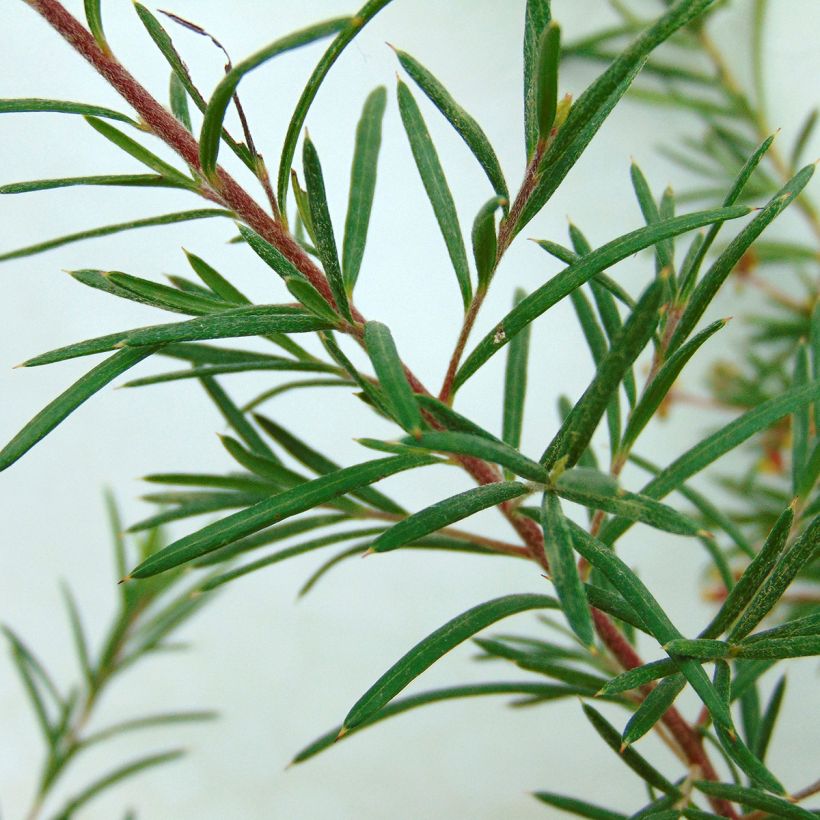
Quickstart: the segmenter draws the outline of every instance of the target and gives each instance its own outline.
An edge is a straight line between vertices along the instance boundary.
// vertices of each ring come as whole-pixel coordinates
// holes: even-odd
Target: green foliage
[[[514,592],[458,614],[411,648],[355,702],[342,723],[296,754],[299,763],[366,727],[428,704],[481,695],[514,695],[513,706],[537,706],[562,698],[599,698],[628,713],[617,725],[585,702],[581,706],[594,731],[647,786],[649,804],[630,815],[548,790],[533,794],[544,805],[588,818],[663,817],[815,816],[798,804],[811,789],[788,798],[780,777],[765,761],[786,694],[785,674],[765,701],[758,682],[764,672],[820,652],[816,586],[820,523],[820,314],[815,244],[820,222],[809,195],[814,166],[798,167],[817,117],[810,112],[785,159],[766,122],[761,44],[765,3],[755,3],[752,43],[754,95],[745,91],[710,36],[710,17],[727,4],[712,0],[673,0],[647,21],[624,0],[611,4],[621,24],[566,43],[547,0],[522,0],[525,158],[507,175],[487,134],[440,80],[408,53],[395,50],[401,67],[465,143],[492,187],[492,199],[463,204],[472,221],[472,271],[457,206],[442,162],[415,96],[400,78],[396,93],[398,113],[460,290],[465,313],[455,318],[457,340],[439,393],[431,394],[409,368],[386,325],[363,317],[352,301],[372,232],[371,215],[379,207],[376,180],[389,92],[381,85],[367,95],[356,127],[343,234],[334,228],[320,156],[304,127],[313,102],[339,55],[391,0],[370,0],[354,15],[333,19],[281,37],[227,69],[208,100],[199,90],[169,34],[143,5],[134,4],[139,19],[171,69],[170,112],[120,69],[103,32],[100,2],[85,2],[90,35],[80,46],[137,112],[137,119],[97,105],[44,99],[1,100],[0,113],[48,112],[80,115],[121,153],[152,171],[3,183],[0,194],[19,194],[73,187],[174,188],[215,205],[106,226],[0,253],[3,262],[116,232],[221,216],[238,224],[237,252],[261,258],[297,303],[256,304],[199,255],[184,251],[196,280],[173,275],[163,284],[125,272],[85,269],[71,272],[74,281],[148,309],[175,313],[175,320],[87,338],[27,359],[28,368],[106,352],[109,356],[44,408],[0,452],[0,471],[9,467],[98,391],[145,359],[157,356],[183,363],[182,368],[127,381],[132,389],[174,381],[198,381],[231,430],[222,437],[225,472],[204,472],[194,464],[146,477],[157,510],[127,530],[143,533],[138,550],[115,538],[120,609],[99,652],[84,630],[79,606],[67,586],[63,593],[81,681],[64,692],[15,633],[7,630],[13,660],[48,752],[31,817],[37,817],[64,767],[85,747],[129,731],[207,717],[208,713],[171,713],[125,720],[90,735],[82,730],[85,718],[116,672],[156,650],[223,585],[300,555],[323,553],[300,595],[352,555],[408,550],[516,558],[552,584],[557,596]],[[472,332],[509,246],[550,200],[625,94],[641,103],[677,107],[702,124],[706,134],[663,150],[705,186],[659,195],[634,161],[629,176],[645,223],[594,248],[575,224],[569,227],[570,249],[552,238],[538,239],[531,265],[543,266],[543,249],[564,266],[528,293],[517,289],[512,308],[466,353]],[[744,353],[711,373],[712,401],[733,412],[686,450],[671,440],[651,462],[639,455],[644,433],[684,400],[677,384],[685,368],[728,321],[700,325],[729,279],[761,288],[769,299],[763,315],[752,319]],[[235,92],[244,76],[273,58],[332,36],[299,97],[284,139],[275,192]],[[253,411],[286,391],[349,387],[381,426],[389,419],[407,436],[389,441],[363,426],[358,443],[383,455],[350,465],[310,444],[297,424]],[[664,596],[619,554],[618,539],[636,523],[648,549],[661,532],[682,540],[677,560],[691,562],[685,541],[704,546],[717,610],[698,634],[683,635],[663,606]],[[541,458],[522,452],[528,382],[545,377],[567,343],[542,316],[569,299],[595,366],[581,395],[559,400],[560,419],[547,434],[538,408]],[[529,679],[450,686],[397,697],[446,654],[472,638],[485,659],[529,672]],[[384,478],[432,465],[464,470],[478,485],[457,493],[433,482],[437,499],[418,509],[373,486]],[[500,429],[485,429],[456,401],[459,388],[509,344],[496,402]],[[69,817],[104,789],[179,754],[171,750],[115,766],[67,801],[57,817]],[[686,764],[668,774],[630,746],[654,730]],[[559,99],[559,81],[578,59],[607,66],[575,100]],[[506,617],[547,609],[560,614],[561,623],[542,616],[538,633],[478,636]],[[265,209],[218,163],[223,142],[264,189]],[[634,295],[609,269],[644,250],[654,255]],[[254,373],[258,395],[243,406],[224,388],[221,376]],[[493,509],[511,526],[512,541],[486,536],[470,517]],[[774,233],[786,208],[807,220],[813,236],[786,239]],[[690,723],[673,704],[688,686],[702,705],[701,719]],[[185,162],[178,168],[141,144],[146,135],[159,138]],[[234,140],[223,124],[233,102],[245,141]],[[155,527],[176,521],[185,533],[166,545]],[[551,333],[548,349],[530,341],[535,322]],[[303,133],[302,188],[293,162]],[[636,633],[654,658],[646,664],[637,653]],[[277,354],[249,349],[254,341],[278,345]],[[641,487],[628,463],[652,474]],[[196,138],[189,103],[203,116]],[[604,418],[609,452],[597,441]],[[776,269],[777,285],[756,272]],[[511,196],[506,177],[523,179]],[[205,29],[169,16],[202,35]]]

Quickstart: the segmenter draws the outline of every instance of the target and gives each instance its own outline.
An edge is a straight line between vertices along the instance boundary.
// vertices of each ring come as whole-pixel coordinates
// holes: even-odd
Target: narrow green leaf
[[[371,527],[361,529],[321,536],[303,543],[292,546],[209,579],[199,588],[199,592],[207,592],[246,575],[288,559],[332,544],[362,536],[374,535],[384,531],[384,527]]]
[[[731,759],[750,779],[754,783],[767,790],[778,794],[785,795],[785,789],[779,781],[753,753],[743,741],[733,732],[729,732],[722,725],[716,725],[715,729],[721,745]],[[715,688],[728,708],[731,694],[729,664],[723,660],[718,660],[715,664],[715,672],[714,676]]]
[[[200,257],[188,251],[184,250],[187,259],[193,270],[209,289],[226,301],[237,304],[249,304],[250,300],[245,296],[217,271]]]
[[[704,239],[693,251],[693,256],[688,262],[686,274],[681,270],[681,296],[687,300],[695,286],[701,266],[718,233],[722,226],[722,222],[711,226]],[[722,203],[726,207],[734,204],[738,199],[757,168],[774,141],[774,135],[770,135],[747,159]]]
[[[149,386],[187,379],[204,379],[211,378],[221,375],[227,375],[261,371],[288,372],[294,371],[325,372],[329,367],[318,363],[302,362],[290,359],[272,357],[266,361],[255,359],[250,361],[208,365],[196,365],[184,370],[172,371],[128,381],[121,386],[125,388],[136,388]]]
[[[76,600],[69,586],[63,582],[61,589],[68,614],[73,638],[81,672],[86,683],[89,687],[93,686],[94,673],[92,667],[91,655]]]
[[[362,724],[384,707],[411,682],[449,651],[485,628],[502,619],[524,611],[543,608],[554,608],[555,600],[548,596],[529,594],[519,594],[498,598],[478,605],[456,617],[429,635],[409,651],[380,678],[354,705],[344,720],[343,731],[348,731]]]
[[[274,453],[222,387],[212,377],[205,377],[200,379],[203,387],[210,398],[219,410],[224,419],[237,433],[253,452],[271,459],[275,462],[279,462]]]
[[[754,752],[761,761],[765,761],[766,754],[780,710],[786,686],[786,677],[782,676],[772,692],[771,696],[761,719],[758,729]]]
[[[119,148],[163,177],[178,184],[193,189],[197,188],[195,182],[174,167],[164,161],[118,129],[103,120],[90,116],[86,116],[85,120],[91,127]]]
[[[543,467],[502,442],[494,441],[482,436],[469,433],[453,432],[426,432],[407,443],[417,447],[475,457],[498,464],[515,474],[543,484],[548,478],[547,472]]]
[[[54,729],[45,700],[34,678],[34,670],[31,669],[29,660],[32,656],[27,651],[17,637],[6,627],[1,628],[12,645],[11,652],[11,657],[20,678],[45,741],[50,747],[53,743]]]
[[[584,505],[591,509],[598,509],[638,521],[658,529],[682,535],[703,535],[704,531],[699,524],[668,506],[658,502],[648,496],[622,490],[617,483],[608,476],[590,468],[577,467],[561,473],[554,483],[554,491],[564,499]]]
[[[40,112],[73,114],[100,117],[122,122],[138,127],[138,123],[130,117],[121,113],[105,107],[89,104],[66,101],[36,98],[20,98],[18,99],[0,99],[0,114],[9,113],[23,113]]]
[[[174,750],[167,752],[145,756],[118,768],[109,774],[97,780],[77,795],[69,800],[63,809],[58,813],[57,817],[64,818],[73,816],[76,811],[106,789],[117,784],[122,781],[149,768],[179,759],[184,754],[184,750]]]
[[[817,816],[800,806],[754,788],[726,783],[716,783],[710,780],[696,780],[694,784],[696,789],[711,797],[716,797],[773,814],[776,817],[793,817],[808,820]]]
[[[119,351],[82,377],[29,421],[22,429],[0,452],[0,471],[5,470],[27,452],[83,403],[115,378],[157,351],[157,346],[147,346],[140,349]]]
[[[204,710],[200,711],[190,711],[163,713],[119,722],[94,732],[85,736],[80,742],[81,747],[84,748],[120,735],[122,734],[149,728],[169,726],[184,723],[202,722],[217,719],[218,712]]]
[[[663,659],[645,664],[626,671],[611,679],[601,690],[599,694],[604,695],[618,694],[644,685],[658,679],[676,673],[677,667],[672,659]]]
[[[589,606],[576,564],[572,535],[566,518],[564,517],[558,496],[551,492],[545,492],[542,501],[542,526],[544,534],[545,553],[549,563],[550,577],[555,588],[565,616],[570,626],[585,647],[595,648],[595,635]]]
[[[792,415],[791,424],[792,450],[792,491],[795,496],[800,496],[804,483],[804,474],[809,466],[809,452],[811,407],[807,405],[796,409]],[[800,344],[796,351],[792,385],[799,386],[808,383],[811,379],[808,349],[806,344]],[[809,488],[814,484],[814,479],[808,480]]]
[[[415,398],[424,411],[431,415],[445,428],[453,432],[469,433],[486,438],[492,441],[499,442],[498,438],[468,418],[462,415],[443,402],[432,396],[421,394],[416,394]]]
[[[812,656],[820,654],[820,635],[810,635],[760,640],[748,645],[742,643],[732,647],[732,654],[737,657],[751,659],[775,659]]]
[[[544,29],[539,37],[536,85],[536,119],[538,127],[538,140],[545,143],[549,140],[556,115],[558,99],[558,76],[560,56],[560,27],[552,20]]]
[[[680,795],[680,790],[666,778],[642,756],[633,749],[629,748],[623,749],[619,732],[596,710],[587,704],[583,704],[582,709],[596,731],[609,747],[618,754],[619,758],[643,780],[651,786],[669,794]],[[681,689],[685,681],[681,675]]]
[[[573,534],[573,546],[593,567],[599,569],[633,607],[650,632],[663,645],[676,638],[682,637],[646,586],[610,548],[570,521]],[[728,707],[718,697],[711,683],[698,662],[682,658],[675,661],[678,668],[686,677],[708,709],[715,723],[731,728],[732,720]]]
[[[104,274],[115,286],[134,293],[145,301],[160,307],[167,308],[190,315],[201,315],[219,312],[224,310],[230,306],[219,298],[210,297],[192,293],[182,292],[175,288],[157,283],[121,272],[111,271]]]
[[[487,136],[475,119],[456,102],[449,92],[431,72],[410,55],[403,51],[395,49],[399,62],[408,74],[448,121],[468,146],[482,167],[494,189],[498,198],[509,200],[509,191],[498,158]]]
[[[516,450],[520,447],[526,395],[530,333],[528,326],[512,340],[508,351],[505,372],[504,401],[503,407],[502,440]],[[524,299],[527,293],[519,288],[514,295],[514,307]]]
[[[606,355],[598,367],[594,378],[543,454],[541,461],[549,469],[560,459],[566,457],[566,466],[573,466],[587,446],[611,398],[617,391],[626,373],[651,338],[658,320],[661,301],[664,289],[663,280],[657,279],[647,288]]]
[[[306,133],[303,146],[303,164],[308,194],[312,226],[319,256],[328,280],[337,309],[348,319],[352,321],[345,285],[339,260],[332,222],[330,216],[321,164],[314,144]]]
[[[78,241],[110,235],[134,229],[164,225],[215,217],[231,216],[231,212],[221,209],[200,209],[180,212],[115,224],[67,235],[5,253],[0,255],[0,262],[26,257],[40,253]]]
[[[144,5],[135,1],[134,6],[138,16],[157,47],[160,51],[198,109],[204,113],[207,108],[207,102],[193,83],[187,67],[174,46],[171,38],[156,18]],[[251,153],[247,146],[234,140],[224,127],[221,133],[222,139],[248,168],[256,175],[258,171],[255,157]]]
[[[745,608],[771,571],[786,544],[794,518],[794,509],[790,505],[778,518],[760,550],[745,570],[712,620],[700,635],[704,638],[713,638],[727,630]]]
[[[752,409],[703,440],[674,461],[647,484],[641,491],[644,495],[659,499],[682,486],[685,481],[728,452],[733,450],[753,435],[768,427],[774,422],[793,411],[796,406],[820,399],[820,381],[797,388],[792,388]],[[622,519],[612,519],[603,526],[600,537],[605,543],[613,543],[615,539],[629,528],[630,524]]]
[[[346,733],[346,737],[377,723],[407,711],[433,703],[472,696],[517,694],[549,699],[573,696],[578,691],[568,687],[529,681],[518,683],[482,683],[457,686],[433,690],[395,700],[377,712],[365,721]],[[337,726],[314,741],[303,749],[293,758],[291,765],[303,762],[312,757],[333,746],[342,727]]]
[[[743,640],[743,646],[750,646],[759,641],[768,640],[772,638],[784,638],[793,636],[812,635],[820,633],[820,611],[818,613],[787,621],[775,627],[750,635]]]
[[[86,19],[90,30],[97,43],[106,53],[110,53],[110,49],[106,40],[103,28],[101,9],[101,0],[84,0],[84,7]]]
[[[692,331],[721,286],[747,250],[763,231],[800,193],[810,180],[814,172],[814,164],[805,167],[783,186],[764,208],[754,218],[732,241],[713,263],[695,289],[669,343],[669,350],[674,351],[683,343]]]
[[[305,312],[301,309],[285,305],[253,305],[228,309],[218,314],[199,317],[187,321],[154,326],[134,331],[126,336],[125,344],[131,347],[179,342],[262,335],[274,332],[295,333],[316,331],[330,328],[329,323]]]
[[[550,0],[527,0],[525,15],[523,50],[524,81],[525,142],[527,159],[531,158],[534,153],[539,134],[537,110],[538,106],[539,62],[539,46],[543,32],[551,21]]]
[[[664,645],[664,650],[672,657],[690,657],[702,660],[712,660],[724,658],[732,654],[732,646],[724,641],[703,638],[694,639],[681,638],[670,641]]]
[[[188,102],[188,96],[184,83],[176,72],[172,71],[170,75],[169,86],[169,99],[171,110],[178,121],[185,127],[187,131],[192,132],[193,130]]]
[[[816,516],[788,550],[780,559],[764,583],[757,591],[746,609],[736,623],[728,636],[729,642],[736,642],[747,636],[778,602],[797,574],[803,567],[816,558],[820,549],[820,516]]]
[[[352,19],[348,17],[341,17],[319,23],[283,37],[277,40],[238,63],[229,71],[216,87],[206,109],[200,134],[200,163],[205,174],[209,177],[215,172],[224,117],[240,82],[246,74],[273,58],[281,54],[308,44],[336,33],[352,23]],[[286,204],[281,200],[282,207]]]
[[[321,57],[301,94],[289,123],[281,154],[277,185],[277,197],[283,208],[287,199],[287,191],[290,171],[292,167],[299,136],[301,132],[311,105],[322,83],[332,66],[345,48],[381,10],[393,0],[368,0],[350,20],[349,24],[342,28]]]
[[[581,95],[571,108],[569,114],[543,158],[537,183],[515,227],[515,233],[519,232],[540,210],[553,194],[616,104],[626,92],[651,52],[679,29],[705,11],[715,0],[685,0],[676,3],[622,51],[605,72],[596,79]]]
[[[489,284],[495,269],[497,256],[497,242],[495,212],[499,207],[504,208],[508,203],[508,199],[495,196],[490,199],[479,211],[474,221],[471,237],[474,260],[476,267],[479,286],[486,288]]]
[[[678,235],[714,222],[742,216],[748,213],[748,208],[736,206],[732,208],[693,213],[639,229],[609,242],[572,264],[521,301],[476,347],[459,370],[455,380],[455,386],[459,387],[505,344],[530,323],[582,284],[618,262],[665,238]]]
[[[358,279],[366,243],[377,177],[377,168],[382,136],[382,124],[387,102],[387,92],[385,87],[379,86],[367,97],[357,126],[355,146],[351,170],[350,186],[343,241],[342,268],[346,292],[351,294]]]
[[[435,148],[419,108],[408,87],[399,80],[398,85],[398,95],[400,114],[423,185],[430,201],[447,248],[458,282],[466,310],[472,298],[472,289],[466,253],[454,202]]]
[[[813,108],[807,116],[794,142],[790,157],[790,167],[797,167],[802,160],[805,149],[808,144],[815,129],[818,119],[819,109]]]
[[[401,456],[380,459],[342,469],[281,493],[205,527],[198,531],[174,542],[148,558],[132,571],[131,577],[140,578],[154,575],[192,560],[289,517],[308,510],[401,471],[434,463],[434,458],[415,456]]]
[[[503,503],[526,493],[528,488],[517,482],[497,482],[473,488],[438,502],[418,512],[395,524],[382,535],[373,540],[371,551],[379,553],[392,550],[470,516],[484,509]]]
[[[662,218],[648,183],[641,170],[633,160],[630,169],[631,181],[642,213],[647,225],[658,223]],[[655,246],[658,270],[665,268],[671,269],[672,263],[672,248],[670,239],[666,239]]]
[[[254,414],[254,418],[264,431],[298,461],[320,475],[331,473],[341,469],[339,465],[308,445],[303,441],[269,418],[260,414]],[[394,514],[405,514],[405,510],[381,492],[372,487],[363,487],[351,493],[377,509]]]
[[[613,811],[585,801],[545,791],[533,792],[534,797],[541,802],[558,809],[581,817],[590,818],[590,820],[627,820],[627,815]]]
[[[621,446],[622,452],[628,452],[646,425],[653,417],[682,370],[701,345],[729,322],[728,318],[714,322],[683,345],[663,364],[654,377],[647,385],[637,404],[631,413],[622,438]]]
[[[143,519],[129,526],[127,532],[132,533],[148,531],[168,523],[219,511],[244,508],[254,504],[271,493],[272,488],[266,493],[237,493],[233,492],[203,493],[200,497],[184,502]]]
[[[365,324],[364,337],[366,349],[385,395],[393,410],[396,420],[402,428],[416,438],[421,435],[422,425],[422,418],[414,396],[414,392],[409,383],[391,333],[387,326],[378,322],[372,321]]]
[[[70,177],[12,183],[0,186],[0,195],[25,193],[69,187],[82,186],[106,186],[178,188],[187,187],[157,175],[149,174],[131,174],[129,175],[104,175],[80,177]]]
[[[627,746],[634,743],[654,727],[672,705],[686,684],[686,679],[683,674],[675,673],[664,678],[647,696],[626,724],[621,742]]]

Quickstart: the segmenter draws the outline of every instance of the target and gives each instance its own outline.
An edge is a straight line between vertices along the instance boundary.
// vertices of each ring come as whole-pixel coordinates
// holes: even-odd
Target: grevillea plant
[[[817,580],[820,383],[820,311],[817,307],[816,247],[759,236],[794,202],[818,239],[818,216],[805,191],[815,167],[799,163],[815,119],[810,116],[787,159],[780,153],[766,123],[760,50],[767,4],[754,2],[755,91],[747,94],[734,78],[705,27],[720,0],[659,2],[656,19],[645,19],[613,0],[624,24],[565,46],[547,0],[524,0],[524,138],[519,189],[510,188],[492,145],[478,123],[422,64],[398,48],[397,103],[413,159],[435,216],[464,306],[454,351],[442,363],[442,384],[433,392],[408,369],[388,327],[359,313],[354,300],[372,210],[387,90],[379,87],[367,97],[357,127],[347,213],[330,214],[319,150],[304,128],[317,93],[340,53],[391,0],[371,0],[352,16],[333,19],[282,37],[227,69],[208,99],[200,92],[165,26],[181,25],[210,37],[199,25],[170,14],[163,22],[139,2],[134,9],[172,73],[168,108],[127,72],[105,37],[99,0],[85,0],[87,27],[55,0],[25,0],[125,99],[129,114],[91,104],[39,99],[1,100],[0,112],[54,111],[83,115],[90,126],[148,169],[143,173],[4,184],[4,194],[80,185],[172,187],[208,201],[208,207],[97,228],[2,254],[3,261],[130,229],[208,218],[234,220],[244,253],[260,257],[283,282],[281,304],[254,304],[202,257],[187,255],[195,279],[174,276],[169,286],[117,271],[81,270],[71,273],[81,284],[179,316],[175,320],[87,339],[34,357],[26,367],[103,354],[103,360],[38,414],[0,452],[0,469],[8,468],[92,395],[149,357],[171,358],[185,367],[128,382],[130,387],[184,379],[200,382],[232,430],[221,439],[233,466],[224,475],[184,472],[149,475],[161,511],[129,529],[140,531],[210,513],[219,517],[164,546],[154,534],[130,567],[120,547],[122,606],[108,642],[96,660],[87,648],[72,599],[68,599],[84,676],[84,684],[63,693],[14,633],[10,645],[50,750],[31,817],[39,817],[58,775],[88,740],[80,732],[99,691],[116,669],[156,647],[218,587],[291,557],[351,541],[321,564],[302,591],[347,557],[402,549],[443,550],[528,561],[543,594],[517,592],[475,604],[408,649],[354,704],[340,724],[296,755],[298,763],[389,717],[438,701],[481,695],[514,695],[520,705],[575,697],[604,744],[647,785],[648,804],[630,817],[815,817],[801,802],[819,790],[815,783],[790,795],[765,757],[786,687],[782,676],[766,704],[760,699],[759,676],[820,650],[820,616],[811,584]],[[558,190],[614,107],[630,90],[642,100],[692,110],[706,125],[705,137],[667,151],[709,187],[657,196],[636,164],[631,179],[645,224],[596,248],[571,224],[569,247],[546,237],[536,243],[564,267],[532,292],[519,291],[510,309],[481,340],[471,333],[506,251]],[[675,400],[676,413],[692,413],[675,385],[684,367],[727,323],[701,320],[729,276],[759,284],[772,305],[757,325],[744,367],[715,371],[715,400],[740,412],[689,450],[647,459],[640,454],[641,433]],[[532,325],[563,299],[572,302],[595,366],[581,396],[560,399],[553,431],[538,454],[520,451]],[[714,569],[716,605],[697,634],[682,634],[650,589],[617,553],[621,536],[637,523],[650,542],[656,529],[702,544]],[[236,92],[244,76],[287,52],[322,39],[330,40],[293,112],[275,177],[256,148]],[[360,442],[372,455],[345,467],[257,409],[283,391],[347,387],[364,403]],[[488,179],[487,202],[475,208],[470,254],[425,116],[441,116],[458,132]],[[460,685],[403,696],[402,691],[454,647],[471,639],[487,657],[532,673],[521,680]],[[466,471],[476,486],[412,512],[374,486],[386,477],[432,465]],[[458,390],[497,354],[506,358],[500,431],[486,430],[458,402]],[[727,510],[689,483],[726,454],[761,440],[767,454],[748,475],[721,477],[743,502]],[[576,99],[561,95],[560,66],[579,57],[608,66]],[[534,795],[547,806],[590,818],[626,818],[626,814],[577,797],[539,790]],[[535,611],[553,632],[524,636],[475,636],[507,617]],[[647,249],[652,253],[642,290],[632,294],[608,271],[619,262]],[[172,755],[162,754],[128,764],[96,782],[55,816],[66,817],[108,785]],[[506,542],[467,528],[461,521],[491,507],[509,522],[518,540]],[[233,402],[220,377],[235,373],[257,373],[263,392],[245,407]],[[653,730],[677,755],[679,769],[663,771],[634,747]],[[259,182],[262,205],[217,160],[244,164]],[[802,278],[797,295],[756,272],[761,263]],[[367,411],[395,424],[394,439],[368,438]],[[191,585],[150,618],[155,599],[180,581],[184,569]],[[702,703],[701,713],[685,718],[674,702],[688,686]],[[630,461],[652,476],[641,486],[623,487],[620,476]],[[174,149],[178,163],[166,163],[145,146],[153,138]],[[616,726],[593,705],[598,699],[624,708]],[[274,344],[276,353],[223,343],[240,337]],[[223,121],[232,105],[240,117],[242,138],[230,135]],[[131,721],[125,729],[200,716],[184,714]],[[646,664],[636,649],[639,638],[663,657]],[[299,343],[301,334],[317,334],[321,355]],[[366,354],[368,368],[354,366],[356,346]],[[705,209],[678,213],[693,200],[705,201]],[[607,432],[608,448],[594,438],[600,426]],[[293,167],[301,140],[301,173]]]

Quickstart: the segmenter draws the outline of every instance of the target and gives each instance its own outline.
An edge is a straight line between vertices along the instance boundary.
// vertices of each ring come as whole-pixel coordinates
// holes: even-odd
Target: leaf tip
[[[340,740],[349,732],[349,728],[343,725],[334,740],[334,743]]]

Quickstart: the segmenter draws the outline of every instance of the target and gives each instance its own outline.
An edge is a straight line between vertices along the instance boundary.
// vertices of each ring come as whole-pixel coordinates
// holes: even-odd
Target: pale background
[[[432,707],[374,728],[301,767],[283,772],[293,752],[342,719],[350,705],[407,648],[451,616],[501,593],[545,590],[546,583],[524,562],[397,554],[343,565],[298,606],[294,594],[321,555],[294,561],[237,582],[184,631],[194,650],[144,664],[109,692],[100,719],[174,708],[217,708],[223,715],[217,723],[145,733],[81,758],[65,783],[74,791],[88,778],[139,752],[186,745],[187,759],[126,783],[79,815],[108,820],[132,804],[144,818],[283,820],[554,817],[526,793],[539,787],[590,797],[629,813],[644,803],[643,786],[599,741],[574,701],[514,712],[492,698]],[[357,301],[364,314],[389,323],[406,358],[424,381],[439,384],[460,311],[457,287],[400,125],[393,89],[396,62],[385,41],[404,47],[432,69],[485,127],[514,187],[521,171],[520,43],[523,2],[507,0],[403,0],[385,10],[338,62],[307,121],[324,163],[333,214],[341,232],[354,127],[364,96],[379,82],[391,88],[376,205]],[[1,478],[2,560],[0,619],[20,631],[64,681],[76,673],[57,580],[67,578],[78,593],[89,631],[99,639],[116,598],[101,490],[112,485],[131,521],[147,513],[136,478],[154,470],[224,470],[229,463],[215,436],[222,422],[196,385],[183,383],[131,392],[105,390]],[[156,277],[167,272],[187,274],[182,243],[231,275],[259,300],[282,298],[284,292],[266,267],[228,240],[230,223],[210,221],[137,232],[72,246],[2,266],[3,318],[0,327],[0,438],[5,439],[90,365],[82,360],[30,371],[9,369],[30,355],[82,338],[159,320],[151,311],[80,287],[60,270],[91,266]],[[637,158],[656,189],[683,179],[652,150],[690,120],[627,102],[617,110],[549,207],[524,233],[564,241],[567,214],[598,244],[642,223],[627,183],[629,156]],[[23,2],[0,2],[0,96],[75,99],[129,109]],[[0,200],[0,247],[4,250],[83,228],[200,205],[177,192],[73,189]],[[140,170],[76,118],[43,115],[7,116],[0,121],[0,181]],[[820,55],[810,33],[820,31],[820,5],[810,0],[777,0],[766,31],[773,117],[787,146],[815,97]],[[567,306],[558,306],[535,327],[524,451],[538,453],[555,429],[557,394],[579,395],[591,374],[588,354]],[[238,59],[291,29],[351,10],[352,0],[260,1],[168,0],[169,8],[212,29]],[[697,631],[707,610],[692,607],[703,562],[696,544],[634,528],[623,550],[685,633]],[[36,727],[5,651],[0,656],[0,796],[4,817],[17,820],[27,806],[41,752]],[[369,457],[351,438],[395,433],[360,410],[357,400],[329,391],[292,394],[266,409],[348,464]],[[273,167],[296,94],[320,52],[314,47],[283,57],[247,78],[240,91],[258,142]],[[808,660],[795,662],[783,722],[795,731],[775,734],[770,761],[789,789],[800,788],[816,776],[817,725],[804,720],[817,666]],[[125,0],[104,3],[109,40],[126,65],[164,99],[168,71]],[[462,142],[424,100],[423,111],[439,148],[465,228],[491,191]],[[482,334],[508,307],[514,285],[534,288],[559,268],[523,238],[506,258],[479,323]],[[650,429],[640,450],[666,462],[726,416],[689,412]],[[527,676],[510,667],[473,665],[464,646],[429,671],[415,689],[471,679],[517,680]],[[497,389],[504,359],[499,355],[460,395],[458,404],[494,430],[501,424]],[[384,485],[413,507],[470,485],[454,471],[428,471],[424,483],[403,475]],[[604,0],[555,0],[554,12],[569,37],[597,28],[610,18]],[[174,38],[206,90],[220,77],[221,56],[196,36],[177,30]],[[719,19],[718,38],[745,55],[748,3],[739,2]],[[562,78],[562,90],[579,92],[594,73],[575,62]],[[648,276],[651,260],[622,265],[618,275],[633,289]],[[222,383],[241,399],[254,394],[263,380],[233,376]],[[738,311],[731,286],[711,312],[714,317]],[[490,513],[481,525],[503,537],[506,525]],[[701,390],[696,365],[687,384]],[[538,629],[526,615],[516,625]],[[672,762],[660,746],[656,759]]]

